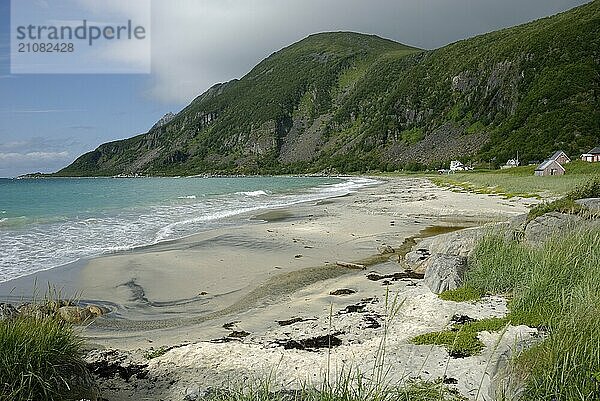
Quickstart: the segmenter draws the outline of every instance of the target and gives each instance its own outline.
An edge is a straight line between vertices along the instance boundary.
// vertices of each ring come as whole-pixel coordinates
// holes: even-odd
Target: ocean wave
[[[194,195],[188,195],[184,196],[179,196],[178,199],[196,199],[196,196]]]
[[[16,217],[12,217],[2,218],[0,220],[0,227],[7,228],[18,228],[26,226],[29,221],[26,216],[20,216]]]
[[[329,193],[340,193],[345,194],[353,192],[357,190],[366,186],[375,185],[382,182],[374,179],[368,178],[353,177],[353,178],[343,182],[335,184],[320,187],[321,191]]]
[[[154,239],[153,243],[158,243],[166,240],[177,239],[176,232],[178,232],[177,227],[183,227],[183,229],[178,231],[184,233],[188,227],[195,224],[211,222],[220,220],[261,209],[263,207],[258,206],[254,207],[248,207],[229,210],[217,211],[201,216],[183,220],[171,223],[159,230]]]
[[[255,191],[251,191],[237,192],[236,194],[250,197],[254,197],[265,196],[269,194],[265,191],[261,190],[257,190]]]

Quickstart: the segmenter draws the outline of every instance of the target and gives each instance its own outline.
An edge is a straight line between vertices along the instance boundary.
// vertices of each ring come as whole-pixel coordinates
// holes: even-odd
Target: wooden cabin
[[[562,165],[556,160],[549,159],[545,161],[537,167],[534,173],[537,176],[553,176],[564,175],[566,171]]]

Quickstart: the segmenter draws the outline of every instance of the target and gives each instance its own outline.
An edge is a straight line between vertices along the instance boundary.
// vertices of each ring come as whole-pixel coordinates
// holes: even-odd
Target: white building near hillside
[[[450,170],[453,171],[463,171],[468,169],[466,167],[462,162],[455,160],[450,162]]]

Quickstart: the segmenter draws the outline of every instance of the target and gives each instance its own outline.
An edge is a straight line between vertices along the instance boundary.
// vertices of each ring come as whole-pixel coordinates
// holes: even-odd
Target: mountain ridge
[[[562,148],[572,155],[597,145],[600,131],[600,0],[595,1],[569,11],[522,25],[462,40],[435,50],[422,50],[375,36],[346,32],[332,32],[315,34],[271,54],[240,79],[214,85],[164,124],[156,125],[145,134],[101,145],[54,175],[63,176],[137,174],[164,175],[190,175],[202,173],[298,173],[324,171],[349,172],[353,171],[435,168],[454,158],[477,163],[509,158],[518,150],[523,160],[541,159],[551,150]]]

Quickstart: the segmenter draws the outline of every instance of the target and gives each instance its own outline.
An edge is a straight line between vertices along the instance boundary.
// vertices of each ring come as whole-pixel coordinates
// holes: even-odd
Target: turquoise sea
[[[374,180],[358,178],[273,177],[224,178],[93,178],[71,179],[0,179],[0,283],[8,280],[75,261],[79,259],[179,238],[220,226],[243,223],[242,214],[263,209],[280,207],[347,194],[362,187],[374,184]]]

